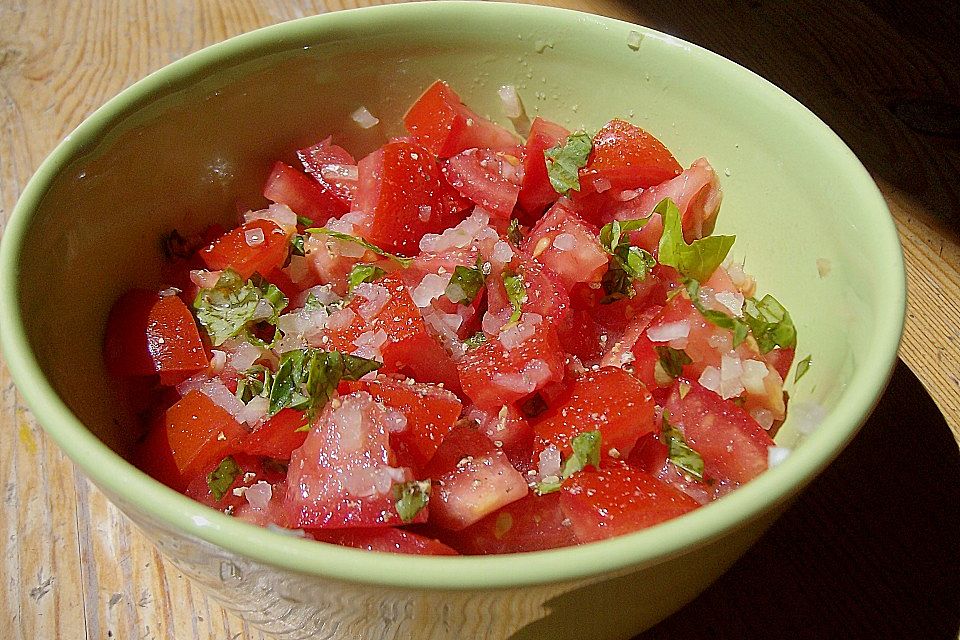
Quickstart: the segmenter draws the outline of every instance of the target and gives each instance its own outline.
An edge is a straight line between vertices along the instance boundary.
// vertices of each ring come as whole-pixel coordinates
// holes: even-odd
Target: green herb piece
[[[599,468],[600,459],[601,433],[598,429],[590,432],[583,433],[573,438],[571,442],[572,454],[563,464],[560,476],[556,481],[540,482],[534,489],[538,495],[555,492],[560,489],[562,482],[588,466]]]
[[[784,348],[795,348],[797,338],[796,329],[788,312],[774,297],[768,294],[759,301],[749,297],[745,302],[744,309],[744,318],[756,340],[761,353],[767,353],[777,346]]]
[[[686,442],[683,433],[669,422],[669,412],[665,410],[663,414],[661,433],[661,440],[668,448],[668,459],[676,466],[699,480],[703,480],[704,462],[700,454],[690,447]]]
[[[305,432],[309,432],[311,428],[310,422],[294,430],[295,433]]]
[[[315,311],[320,309],[324,309],[331,313],[336,310],[342,308],[344,304],[344,300],[338,300],[328,303],[322,303],[315,293],[311,292],[304,303],[303,310],[308,311]]]
[[[706,281],[726,257],[735,240],[735,236],[708,236],[687,244],[684,239],[679,208],[669,199],[664,199],[655,207],[654,212],[660,214],[663,221],[663,231],[659,246],[658,258],[660,263],[674,267],[682,276],[700,281]]]
[[[458,265],[455,268],[450,281],[445,290],[445,295],[451,302],[468,305],[472,303],[483,287],[485,282],[485,278],[481,267],[471,268]]]
[[[551,184],[557,193],[564,195],[571,190],[580,191],[579,170],[585,166],[592,149],[592,137],[584,132],[577,132],[570,135],[563,144],[547,149],[544,153],[547,171]]]
[[[631,298],[636,294],[632,284],[636,281],[643,281],[656,263],[652,255],[643,249],[630,245],[628,232],[642,228],[649,220],[648,218],[622,221],[614,221],[605,225],[601,230],[599,238],[601,246],[612,258],[607,271],[602,278],[601,284],[606,294],[601,303],[608,304],[620,299]]]
[[[305,256],[305,236],[299,234],[295,234],[290,238],[291,250],[291,254],[298,256]]]
[[[306,227],[310,227],[315,223],[311,218],[301,215],[297,215],[297,223],[302,226]]]
[[[503,281],[507,296],[511,304],[513,311],[507,324],[513,324],[519,321],[522,313],[522,306],[527,300],[527,293],[524,286],[524,281],[521,274],[505,270],[502,274]]]
[[[287,304],[287,299],[277,287],[259,278],[244,283],[236,272],[228,269],[223,271],[215,286],[210,289],[201,289],[194,301],[193,306],[198,320],[207,332],[214,346],[219,346],[228,339],[242,335],[246,332],[248,324],[252,322],[258,305],[261,299],[268,301],[273,306],[273,315],[263,320],[275,325],[280,312]]]
[[[236,397],[246,404],[256,396],[261,396],[268,397],[272,381],[272,371],[262,365],[255,365],[240,374],[237,383]]]
[[[386,275],[386,271],[375,265],[357,263],[354,264],[348,277],[348,289],[351,290],[358,285],[362,283],[368,283],[377,280]]]
[[[812,356],[808,355],[803,359],[799,361],[797,365],[794,379],[794,383],[796,383],[806,374],[810,367],[812,363]]]
[[[656,346],[655,350],[658,355],[658,359],[664,371],[672,378],[678,378],[682,373],[682,366],[692,363],[692,360],[683,349],[675,349],[668,346]]]
[[[287,407],[305,411],[311,421],[333,395],[341,380],[356,380],[382,366],[379,362],[335,351],[328,352],[309,348],[289,351],[282,355],[270,387],[268,416],[272,416]]]
[[[486,335],[483,331],[479,331],[469,338],[466,339],[463,343],[467,350],[473,349],[478,347],[484,343],[488,341]]]
[[[736,348],[746,339],[750,332],[750,326],[743,320],[719,311],[708,309],[701,303],[699,296],[700,284],[694,278],[686,281],[686,290],[691,301],[695,307],[705,319],[716,326],[733,331],[733,347]]]
[[[220,501],[232,485],[240,471],[240,469],[233,457],[227,456],[221,461],[217,467],[206,476],[206,482],[212,495],[216,501]]]
[[[509,223],[506,236],[507,236],[508,241],[516,247],[519,247],[523,239],[523,235],[520,229],[520,224],[518,219],[512,218]]]
[[[415,480],[401,484],[395,484],[393,488],[397,512],[403,522],[408,523],[412,522],[417,516],[429,503],[431,484],[430,480]]]
[[[412,264],[412,258],[408,258],[389,253],[375,245],[362,238],[339,232],[323,227],[306,228],[306,232],[320,234],[329,236],[339,240],[350,242],[361,246],[377,255],[397,262],[401,267],[406,268]]]

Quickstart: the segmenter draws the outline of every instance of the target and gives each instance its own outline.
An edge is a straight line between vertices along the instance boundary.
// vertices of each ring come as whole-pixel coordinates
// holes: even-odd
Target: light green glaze
[[[600,620],[593,637],[622,637],[669,613],[709,583],[757,537],[771,517],[842,449],[872,409],[889,376],[902,328],[905,294],[902,255],[891,218],[875,185],[857,159],[821,121],[774,86],[725,59],[674,38],[611,19],[540,7],[487,3],[416,3],[334,13],[255,31],[191,55],[139,82],[92,115],[54,151],[30,182],[8,223],[0,255],[2,347],[11,372],[39,422],[77,464],[155,539],[183,539],[185,546],[205,541],[283,576],[292,572],[336,583],[420,589],[491,590],[628,575],[635,584],[657,584],[663,597],[635,601],[614,582],[592,587],[558,608],[573,620],[577,605],[603,599],[631,613]],[[734,253],[792,313],[800,334],[799,357],[812,353],[815,364],[799,385],[788,384],[793,408],[820,402],[830,412],[786,462],[717,503],[653,529],[586,547],[508,557],[428,558],[375,554],[297,540],[237,522],[159,485],[122,459],[131,437],[109,396],[100,357],[102,330],[110,303],[127,287],[157,282],[158,236],[171,228],[198,229],[215,220],[232,221],[237,201],[246,207],[260,205],[259,190],[271,161],[333,132],[346,147],[368,152],[398,129],[401,113],[430,81],[444,77],[477,110],[501,120],[496,90],[501,84],[516,84],[527,109],[576,128],[594,129],[613,116],[627,117],[657,135],[686,164],[705,155],[718,170],[726,192],[718,231],[738,234]],[[362,132],[348,116],[360,104],[382,119],[382,126]],[[782,445],[797,443],[801,425],[793,415],[777,439]],[[631,30],[643,35],[638,51],[627,46]],[[829,260],[830,275],[818,275],[817,259]]]

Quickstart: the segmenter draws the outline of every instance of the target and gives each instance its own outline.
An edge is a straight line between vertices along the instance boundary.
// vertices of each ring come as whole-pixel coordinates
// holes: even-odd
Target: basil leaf
[[[386,271],[375,265],[358,263],[354,264],[348,277],[348,290],[351,290],[361,283],[368,283],[377,280],[386,275]]]
[[[260,396],[268,397],[271,386],[273,373],[267,368],[262,365],[255,365],[243,372],[242,372],[237,382],[237,388],[235,395],[245,404],[255,397]]]
[[[672,378],[678,378],[682,373],[682,368],[684,365],[691,364],[692,360],[684,350],[680,349],[674,349],[668,346],[654,346],[655,350],[658,355],[658,359],[664,371]]]
[[[236,272],[228,269],[222,273],[213,289],[200,289],[195,299],[193,305],[197,319],[207,332],[214,347],[218,346],[227,340],[245,333],[248,324],[252,322],[258,305],[261,299],[270,303],[273,308],[273,314],[264,320],[275,325],[279,314],[288,302],[280,289],[260,278],[244,283]]]
[[[233,457],[227,455],[219,464],[219,465],[206,476],[206,482],[212,495],[216,501],[220,501],[231,487],[240,471],[240,469]]]
[[[598,429],[590,432],[580,434],[572,439],[571,444],[572,452],[570,457],[564,462],[560,475],[556,481],[540,482],[534,489],[538,495],[555,492],[561,488],[562,482],[588,466],[599,468],[600,460],[601,433]]]
[[[478,347],[483,343],[487,342],[487,338],[486,334],[481,331],[479,331],[469,338],[466,339],[463,343],[466,349],[470,350]]]
[[[314,418],[334,394],[341,380],[356,380],[382,366],[379,362],[335,351],[328,352],[308,348],[288,351],[281,356],[277,370],[274,374],[268,396],[270,401],[267,415],[271,417],[286,407],[306,411],[310,420]]]
[[[550,182],[556,192],[563,196],[571,190],[579,191],[580,187],[578,174],[580,169],[586,166],[588,158],[592,149],[592,137],[584,132],[577,132],[570,135],[563,144],[546,150],[544,154],[547,171]]]
[[[312,219],[306,216],[301,215],[297,215],[297,223],[305,227],[310,227],[315,223]]]
[[[452,302],[462,304],[471,304],[483,287],[485,282],[484,274],[480,268],[470,268],[457,265],[455,269],[450,281],[445,290],[446,297]]]
[[[623,234],[640,229],[648,223],[651,218],[647,218],[633,219],[620,221],[616,220],[603,226],[601,229],[599,237],[600,242],[605,251],[611,255],[616,255],[616,250],[620,245],[624,243]],[[626,244],[630,245],[627,240]]]
[[[507,296],[513,308],[513,311],[507,324],[513,324],[519,321],[522,313],[522,305],[527,301],[528,297],[524,285],[524,281],[521,274],[505,270],[502,274],[503,281]]]
[[[658,259],[661,264],[674,267],[684,277],[703,281],[707,280],[726,257],[735,240],[735,236],[709,236],[699,239],[688,245],[684,240],[680,214],[679,210],[672,200],[665,198],[654,208],[654,213],[660,214],[663,222],[663,232],[659,245]]]
[[[616,220],[605,225],[601,230],[599,238],[602,249],[612,257],[607,271],[601,280],[601,284],[606,294],[601,303],[608,304],[620,299],[631,298],[635,295],[633,281],[643,281],[656,263],[652,255],[643,249],[631,245],[627,233],[641,228],[648,222],[649,218],[620,221]]]
[[[397,262],[401,267],[406,268],[412,264],[413,259],[395,255],[388,252],[362,238],[339,232],[323,227],[313,227],[305,230],[309,233],[315,233],[329,236],[341,240],[353,243],[363,247],[377,255]]]
[[[518,218],[512,218],[509,223],[506,235],[508,241],[516,247],[519,247],[523,240],[523,235],[520,229],[520,224]]]
[[[767,294],[759,302],[752,298],[746,299],[744,307],[744,318],[756,340],[761,353],[767,353],[777,346],[784,348],[795,348],[797,337],[796,330],[788,311],[772,296]]]
[[[291,254],[298,256],[305,256],[305,236],[299,234],[295,234],[290,238],[291,250]]]
[[[430,480],[415,480],[401,484],[395,484],[393,488],[394,494],[396,511],[404,523],[411,523],[417,516],[429,503],[431,484]]]
[[[797,364],[794,380],[794,383],[796,383],[806,374],[810,367],[812,363],[812,356],[808,355]]]
[[[669,412],[665,410],[662,417],[661,440],[668,448],[668,459],[676,466],[699,480],[703,480],[704,462],[700,454],[690,447],[687,443],[682,432],[669,423]]]
[[[722,312],[705,308],[701,302],[699,296],[700,284],[694,279],[689,279],[685,284],[688,295],[692,303],[695,307],[708,322],[722,328],[731,330],[733,333],[733,348],[738,347],[746,338],[750,332],[750,326],[743,320]]]

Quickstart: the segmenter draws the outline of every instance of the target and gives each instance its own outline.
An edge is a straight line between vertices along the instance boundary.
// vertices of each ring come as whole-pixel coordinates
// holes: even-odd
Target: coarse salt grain
[[[678,339],[686,338],[689,334],[690,328],[690,324],[688,320],[683,320],[652,327],[647,329],[647,336],[650,341],[655,342],[667,342]]]
[[[785,447],[773,446],[768,448],[768,466],[772,468],[777,466],[787,459],[792,452],[792,449]]]
[[[253,247],[261,245],[265,242],[265,236],[263,230],[258,228],[244,230],[244,237],[247,245]]]
[[[571,233],[560,233],[553,239],[553,246],[562,251],[570,251],[576,247],[576,239]]]

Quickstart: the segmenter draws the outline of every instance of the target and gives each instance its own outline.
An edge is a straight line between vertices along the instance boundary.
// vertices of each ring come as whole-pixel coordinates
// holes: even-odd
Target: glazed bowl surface
[[[284,638],[626,638],[655,623],[694,597],[737,559],[807,483],[835,457],[867,418],[888,380],[902,329],[905,298],[903,259],[893,222],[871,177],[839,138],[813,114],[776,87],[728,60],[673,37],[615,20],[564,10],[514,4],[437,2],[385,6],[325,14],[251,32],[186,57],[135,84],[94,113],[59,145],[32,178],[8,222],[0,252],[0,338],[9,369],[37,419],[76,464],[182,569],[251,622]],[[401,131],[403,110],[437,77],[447,80],[477,111],[504,123],[496,91],[500,85],[515,84],[527,110],[576,129],[594,130],[612,117],[627,118],[658,136],[685,166],[704,155],[720,173],[726,197],[716,231],[738,235],[733,253],[791,312],[799,333],[798,359],[811,354],[814,365],[799,383],[789,380],[790,412],[776,443],[795,449],[786,461],[714,504],[645,531],[581,547],[506,556],[442,558],[377,554],[313,542],[254,527],[207,508],[157,483],[124,460],[136,436],[115,401],[101,359],[103,330],[111,303],[128,287],[159,285],[159,237],[172,228],[194,231],[214,222],[233,224],[237,204],[264,205],[259,190],[274,160],[332,133],[359,157]],[[378,127],[361,130],[349,116],[361,104],[382,120]]]

